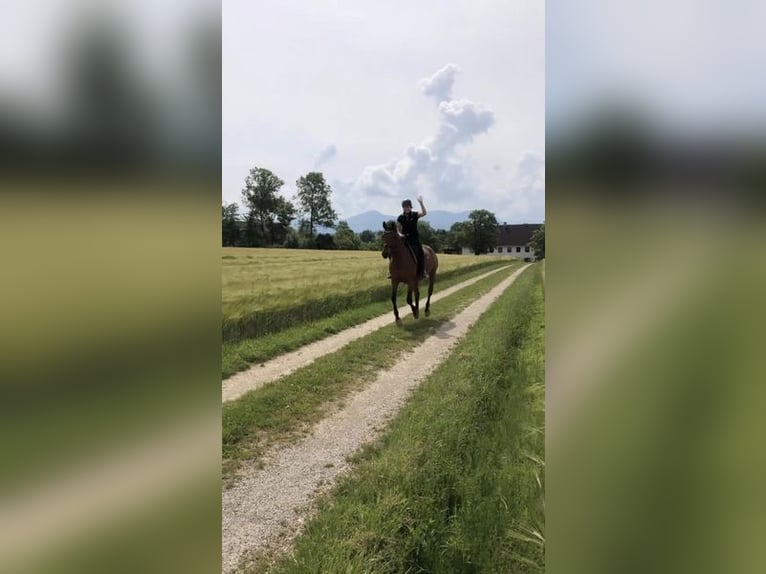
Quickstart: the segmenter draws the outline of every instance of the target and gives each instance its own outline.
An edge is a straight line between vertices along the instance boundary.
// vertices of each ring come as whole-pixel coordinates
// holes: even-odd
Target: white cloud
[[[476,178],[470,168],[460,156],[458,147],[472,144],[475,137],[487,132],[495,122],[494,112],[489,108],[466,99],[439,101],[438,107],[439,121],[435,135],[426,138],[419,144],[409,144],[400,157],[388,163],[365,167],[353,186],[357,191],[372,196],[395,197],[413,194],[417,191],[426,190],[430,193],[437,194],[442,201],[455,202],[475,189]],[[445,96],[449,93],[457,66],[449,64],[430,77],[419,82],[425,94]]]
[[[320,168],[324,164],[325,164],[337,155],[337,149],[334,144],[330,144],[321,150],[317,156],[314,163],[314,168],[316,169]]]
[[[397,183],[393,173],[396,163],[391,163],[383,165],[365,167],[355,184],[355,188],[364,191],[371,195],[380,195],[388,197],[395,197],[397,194]]]
[[[417,83],[425,95],[434,97],[438,103],[451,99],[451,92],[455,77],[460,70],[458,66],[454,64],[448,64],[436,72],[429,78],[422,79]]]
[[[488,131],[495,121],[494,113],[490,109],[467,100],[455,100],[447,102],[440,102],[439,109],[442,120],[439,131],[433,141],[433,147],[438,151],[444,153],[451,153],[457,145],[471,143],[474,137]]]

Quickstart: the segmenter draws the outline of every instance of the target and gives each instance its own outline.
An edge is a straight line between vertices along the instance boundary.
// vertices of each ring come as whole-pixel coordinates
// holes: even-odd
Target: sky
[[[333,190],[332,202],[341,219],[371,210],[397,214],[402,200],[423,195],[427,208],[453,211],[488,209],[508,223],[544,221],[545,41],[544,3],[538,0],[402,1],[377,2],[352,0],[275,2],[222,0],[223,43],[222,192],[224,202],[240,202],[243,183],[250,167],[269,168],[285,182],[281,194],[290,200],[295,194],[295,180],[310,171],[322,171]]]

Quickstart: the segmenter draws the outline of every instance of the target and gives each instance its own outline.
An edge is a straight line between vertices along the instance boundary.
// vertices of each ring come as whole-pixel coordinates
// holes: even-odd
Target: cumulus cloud
[[[419,81],[418,85],[424,94],[435,98],[437,102],[447,101],[451,99],[451,92],[456,76],[460,69],[457,65],[449,63],[445,66],[433,74],[430,78],[426,78]]]
[[[390,162],[364,168],[354,185],[355,190],[369,195],[393,198],[421,191],[438,194],[443,203],[460,199],[471,193],[476,179],[459,154],[460,148],[471,144],[477,136],[487,132],[495,122],[495,115],[491,109],[466,99],[450,100],[449,96],[458,67],[453,64],[449,64],[420,83],[423,93],[438,99],[438,124],[434,135],[427,137],[419,144],[410,143],[400,157]]]
[[[439,103],[439,111],[441,120],[438,133],[432,140],[432,147],[439,153],[450,153],[457,145],[471,143],[475,136],[486,132],[495,122],[495,115],[490,109],[467,100],[456,100]]]
[[[371,195],[379,195],[387,197],[395,197],[398,192],[398,186],[393,173],[396,163],[390,163],[385,165],[369,166],[364,169],[354,184],[356,188]]]
[[[337,149],[334,144],[330,144],[321,150],[317,156],[314,163],[314,168],[317,169],[337,155]]]

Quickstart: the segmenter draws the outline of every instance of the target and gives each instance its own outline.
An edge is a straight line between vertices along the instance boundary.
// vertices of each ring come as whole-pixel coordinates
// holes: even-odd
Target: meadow
[[[388,263],[378,252],[224,248],[222,255],[222,377],[226,377],[256,361],[266,360],[280,351],[289,350],[378,315],[390,308],[390,283],[387,279]],[[501,266],[519,262],[515,259],[440,254],[435,293],[460,281]],[[404,301],[406,287],[400,286],[400,306]]]

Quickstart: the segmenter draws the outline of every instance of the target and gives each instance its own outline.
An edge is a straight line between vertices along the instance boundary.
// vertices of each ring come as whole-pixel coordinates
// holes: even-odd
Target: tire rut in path
[[[236,484],[222,493],[222,563],[224,573],[235,570],[244,556],[271,548],[287,549],[311,513],[311,504],[317,491],[328,487],[350,467],[347,457],[373,438],[408,398],[412,390],[434,370],[449,354],[452,348],[476,321],[529,265],[524,265],[440,328],[425,341],[400,358],[394,366],[383,372],[367,388],[347,398],[343,409],[319,422],[310,436],[298,443],[267,454],[265,468],[246,468]]]
[[[336,351],[353,341],[393,322],[393,311],[384,314],[336,334],[317,341],[233,375],[222,382],[222,402],[236,400],[248,392],[288,375],[325,355]],[[433,303],[498,272],[509,268],[504,266],[460,283],[433,295],[430,301]],[[409,306],[399,308],[409,311]],[[421,304],[424,299],[421,295]]]

